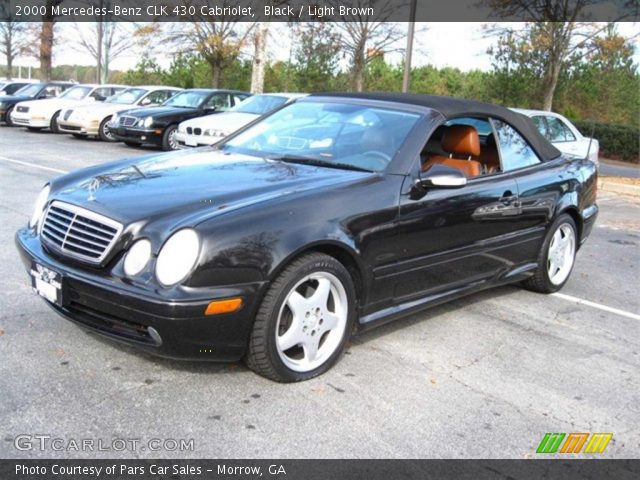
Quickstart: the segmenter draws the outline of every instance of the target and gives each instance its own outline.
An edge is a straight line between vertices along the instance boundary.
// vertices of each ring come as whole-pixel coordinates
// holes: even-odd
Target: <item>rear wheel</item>
[[[162,149],[165,151],[174,150],[178,150],[178,144],[176,139],[177,127],[176,125],[171,125],[166,128],[163,135],[162,142]]]
[[[7,126],[14,126],[14,124],[11,119],[11,115],[15,107],[11,106],[13,107],[9,108],[5,114],[5,122]]]
[[[574,220],[568,214],[562,214],[553,222],[543,243],[538,259],[538,267],[533,277],[526,280],[523,284],[528,289],[542,293],[552,293],[561,289],[568,280],[574,264],[577,246],[577,230]]]
[[[269,288],[260,306],[251,336],[246,361],[248,366],[258,374],[279,382],[294,382],[310,379],[325,372],[338,360],[351,333],[355,320],[355,291],[352,279],[346,268],[334,258],[320,253],[312,253],[303,256],[291,263],[276,279]]]
[[[113,135],[109,129],[108,124],[112,118],[107,116],[101,123],[99,127],[99,137],[102,141],[111,142],[117,141]]]
[[[58,120],[60,112],[56,112],[53,116],[50,122],[50,129],[52,133],[60,133],[59,125],[58,124]]]

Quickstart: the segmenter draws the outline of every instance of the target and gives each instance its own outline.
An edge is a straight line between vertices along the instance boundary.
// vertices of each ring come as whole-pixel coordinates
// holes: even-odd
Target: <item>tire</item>
[[[107,124],[108,124],[111,119],[110,115],[109,117],[105,118],[100,124],[99,129],[99,136],[100,140],[107,142],[115,142],[116,140],[113,136],[108,130]]]
[[[322,374],[332,367],[340,357],[353,329],[356,316],[356,296],[353,281],[347,269],[333,257],[319,253],[310,253],[300,257],[287,266],[269,287],[260,305],[250,338],[248,351],[245,360],[249,368],[260,375],[278,382],[295,382],[307,380]],[[297,316],[291,306],[297,303],[300,310]]]
[[[13,106],[6,111],[5,116],[5,124],[8,126],[14,126],[14,124],[11,119],[11,114],[13,111],[15,107]]]
[[[169,125],[165,130],[163,134],[162,141],[162,151],[178,150],[178,146],[175,138],[175,134],[177,130],[177,125]]]
[[[538,266],[533,276],[523,282],[523,286],[527,289],[541,293],[552,293],[560,290],[568,280],[574,265],[578,242],[576,225],[572,217],[566,214],[561,214],[554,221],[550,227],[543,243],[537,260]],[[556,274],[552,274],[555,270]]]
[[[50,122],[50,131],[53,133],[60,133],[60,130],[58,124],[58,120],[60,113],[61,112],[56,112],[53,116]]]
[[[134,142],[124,141],[124,144],[129,147],[135,148],[140,146],[139,144]]]

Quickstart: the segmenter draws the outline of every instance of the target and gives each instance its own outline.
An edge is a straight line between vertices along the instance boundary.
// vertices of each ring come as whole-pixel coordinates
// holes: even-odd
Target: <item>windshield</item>
[[[141,97],[147,93],[147,90],[136,88],[131,88],[122,91],[114,95],[105,101],[105,103],[122,104],[133,104],[138,101]]]
[[[41,84],[33,84],[25,86],[16,92],[15,93],[16,97],[18,95],[22,95],[31,97],[37,95],[43,87],[45,85]]]
[[[211,92],[201,91],[185,91],[187,92],[182,92],[176,95],[167,101],[162,105],[166,106],[186,108],[197,108],[210,96]]]
[[[63,98],[70,100],[79,100],[83,99],[92,91],[92,87],[86,86],[77,86],[71,88],[67,90],[58,97]]]
[[[257,95],[250,97],[230,110],[234,112],[246,113],[258,115],[262,115],[282,105],[287,102],[288,98],[286,97],[271,95]]]
[[[271,159],[304,163],[323,164],[329,167],[362,169],[372,171],[381,171],[385,169],[419,119],[419,115],[396,110],[358,105],[327,102],[296,102],[273,114],[223,144],[222,149],[226,152],[236,152]]]

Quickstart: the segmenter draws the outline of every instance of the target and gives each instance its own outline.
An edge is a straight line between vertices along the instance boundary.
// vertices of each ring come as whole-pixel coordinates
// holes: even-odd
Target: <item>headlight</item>
[[[143,126],[145,127],[149,127],[152,125],[153,121],[153,117],[146,117],[143,122]]]
[[[45,185],[39,194],[36,200],[33,213],[29,223],[29,226],[32,228],[36,226],[42,217],[49,196],[50,190],[50,185]]]
[[[134,243],[127,253],[124,260],[124,271],[127,276],[134,276],[141,272],[147,264],[151,256],[151,244],[149,240],[143,239]]]
[[[199,253],[199,241],[197,233],[192,229],[183,229],[172,235],[164,244],[159,253],[156,264],[156,276],[160,283],[165,286],[170,286],[178,283],[184,279],[190,272],[195,264]]]

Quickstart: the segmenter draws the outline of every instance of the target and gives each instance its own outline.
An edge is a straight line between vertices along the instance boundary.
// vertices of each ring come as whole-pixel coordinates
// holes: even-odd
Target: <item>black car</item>
[[[109,130],[117,141],[122,141],[129,146],[136,146],[147,144],[158,146],[165,150],[175,150],[179,147],[175,137],[179,123],[192,118],[226,111],[250,96],[250,93],[231,90],[191,89],[179,93],[158,107],[132,109],[113,116],[108,126]]]
[[[0,123],[4,122],[9,126],[13,125],[10,115],[16,104],[23,101],[41,99],[52,98],[57,96],[75,84],[70,82],[43,82],[41,83],[35,83],[26,85],[12,95],[0,96]]]
[[[160,355],[179,358],[232,361],[243,358],[258,373],[278,381],[302,381],[326,371],[337,360],[353,330],[363,330],[413,312],[493,286],[521,282],[529,289],[546,293],[558,291],[569,278],[577,251],[587,238],[596,220],[596,168],[592,161],[566,158],[538,132],[527,117],[498,106],[451,98],[401,94],[339,94],[307,96],[251,124],[212,147],[123,160],[70,173],[51,180],[38,197],[31,222],[16,233],[17,249],[37,291],[56,312],[88,329]]]
[[[19,81],[8,80],[6,81],[0,81],[0,96],[5,96],[12,95],[19,90],[24,87],[30,84],[32,82],[17,80]]]

